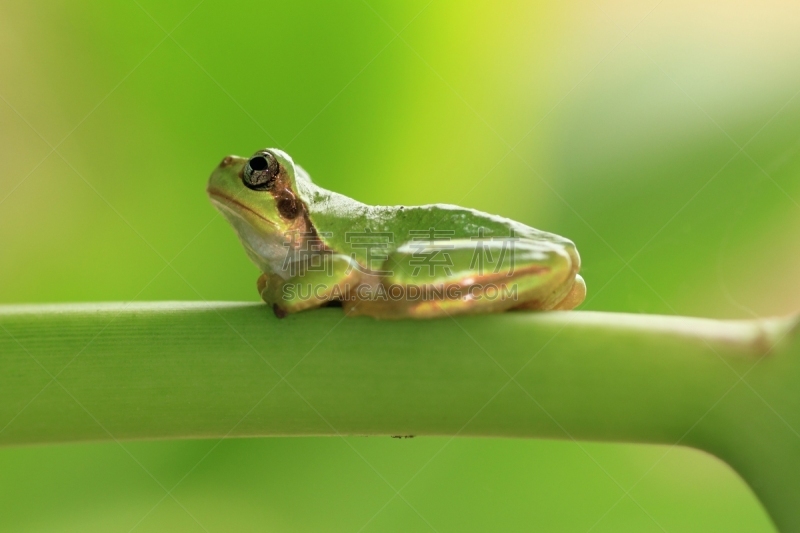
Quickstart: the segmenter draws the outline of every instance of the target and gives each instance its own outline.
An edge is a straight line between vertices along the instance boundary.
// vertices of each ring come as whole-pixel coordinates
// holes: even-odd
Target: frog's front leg
[[[580,264],[579,255],[570,245],[521,239],[512,242],[488,239],[478,240],[459,239],[445,242],[421,245],[414,243],[406,244],[390,255],[385,264],[381,282],[385,297],[363,299],[352,304],[352,314],[363,314],[383,318],[417,317],[422,318],[470,313],[499,312],[516,308],[535,309],[573,308],[581,302],[585,293],[583,281],[577,274]]]
[[[287,278],[275,273],[265,273],[258,279],[257,286],[262,299],[272,307],[279,319],[288,314],[322,306],[331,301],[345,299],[351,286],[357,282],[359,272],[349,257],[341,254],[327,254],[323,256],[316,256],[313,261],[309,258],[286,265]]]

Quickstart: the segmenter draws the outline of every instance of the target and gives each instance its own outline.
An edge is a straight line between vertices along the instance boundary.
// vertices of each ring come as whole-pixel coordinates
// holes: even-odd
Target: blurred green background
[[[791,0],[713,1],[460,2],[440,0],[311,2],[100,0],[69,1],[0,2],[0,273],[0,303],[155,300],[256,300],[255,272],[226,223],[215,214],[204,194],[205,178],[226,153],[246,155],[263,146],[284,147],[322,185],[366,202],[390,204],[456,203],[496,213],[572,238],[582,253],[589,296],[585,309],[723,317],[767,316],[800,308],[800,68],[800,4]],[[532,531],[605,532],[686,531],[764,532],[773,530],[760,505],[736,474],[712,457],[682,448],[541,441],[347,438],[111,443],[0,450],[0,531]]]

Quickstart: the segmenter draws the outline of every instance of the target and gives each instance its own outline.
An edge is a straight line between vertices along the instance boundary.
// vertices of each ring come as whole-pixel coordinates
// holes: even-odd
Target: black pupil
[[[252,169],[256,171],[262,171],[267,169],[268,163],[267,159],[263,156],[255,156],[249,160],[249,164]]]

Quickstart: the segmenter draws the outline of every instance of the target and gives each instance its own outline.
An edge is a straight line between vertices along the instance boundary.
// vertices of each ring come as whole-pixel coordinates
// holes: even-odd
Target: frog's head
[[[226,156],[209,177],[207,192],[213,205],[224,215],[234,228],[252,260],[264,270],[283,260],[287,250],[286,243],[291,241],[290,236],[293,232],[306,232],[305,206],[293,189],[297,168],[289,155],[279,149],[264,149],[257,152],[249,158]]]

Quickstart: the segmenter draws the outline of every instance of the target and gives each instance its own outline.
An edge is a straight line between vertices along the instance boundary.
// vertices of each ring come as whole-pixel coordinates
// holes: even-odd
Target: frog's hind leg
[[[352,314],[363,314],[383,318],[399,318],[406,317],[423,318],[470,313],[500,312],[523,306],[530,308],[554,308],[555,303],[561,302],[574,286],[579,263],[578,254],[560,244],[523,240],[516,242],[513,247],[504,241],[458,239],[437,244],[406,244],[390,255],[383,268],[385,272],[380,282],[385,295],[382,299],[371,298],[358,301],[353,307]],[[403,295],[399,299],[392,295]]]
[[[558,303],[551,309],[555,310],[569,310],[573,309],[582,303],[585,299],[587,290],[584,279],[579,274],[575,276],[575,278],[573,285],[567,296]]]
[[[582,276],[576,273],[574,281],[568,291],[561,290],[545,298],[534,298],[512,308],[514,310],[572,310],[584,301],[586,294],[586,286]]]
[[[285,279],[281,276],[273,273],[263,274],[258,280],[257,286],[262,299],[271,306],[276,315],[281,318],[289,314],[326,305],[330,302],[346,298],[352,284],[356,282],[359,273],[349,257],[341,254],[331,254],[325,256],[319,267],[312,267],[307,262],[287,266],[290,276]]]

